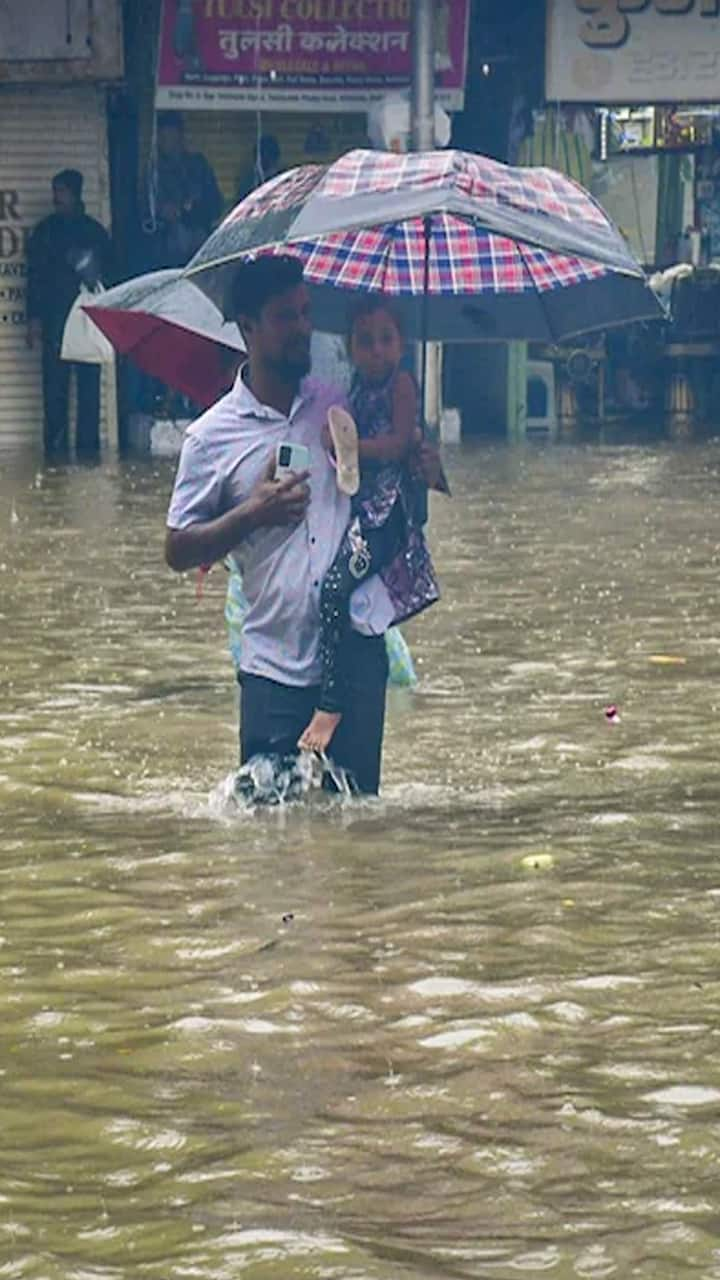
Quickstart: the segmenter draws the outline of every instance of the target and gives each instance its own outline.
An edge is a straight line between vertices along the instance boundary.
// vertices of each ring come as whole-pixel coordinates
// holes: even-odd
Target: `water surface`
[[[407,630],[422,680],[418,691],[391,694],[382,799],[242,817],[223,805],[220,786],[236,761],[236,701],[222,623],[224,573],[215,570],[199,604],[191,580],[164,569],[160,544],[172,464],[108,463],[99,468],[44,471],[30,454],[0,458],[0,1131],[0,1277],[40,1280],[306,1280],[417,1280],[461,1277],[720,1278],[717,918],[720,907],[718,744],[720,444],[694,447],[464,448],[449,454],[453,501],[433,500],[432,532],[445,600]]]

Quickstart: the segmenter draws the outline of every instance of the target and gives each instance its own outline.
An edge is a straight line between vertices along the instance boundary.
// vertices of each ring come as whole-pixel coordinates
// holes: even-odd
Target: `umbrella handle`
[[[431,219],[427,216],[423,219],[424,241],[423,290],[421,308],[421,365],[420,388],[420,426],[424,436],[426,432],[426,399],[428,354],[427,349],[429,313],[429,294]]]

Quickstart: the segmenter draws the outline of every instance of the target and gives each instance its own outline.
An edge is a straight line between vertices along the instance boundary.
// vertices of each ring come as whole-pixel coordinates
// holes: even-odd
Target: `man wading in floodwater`
[[[232,553],[242,573],[249,610],[244,622],[241,682],[241,761],[260,753],[292,754],[316,706],[320,674],[320,587],[343,538],[350,514],[349,500],[337,488],[335,471],[321,439],[330,405],[345,404],[345,394],[310,377],[311,308],[299,260],[287,257],[263,257],[239,267],[233,285],[233,309],[247,345],[248,359],[230,392],[192,425],[185,437],[167,519],[166,561],[179,572],[212,563]],[[356,591],[352,600],[345,713],[329,749],[334,762],[352,771],[362,792],[377,793],[379,785],[388,665],[384,636],[394,617],[385,585],[373,576]],[[276,447],[281,441],[305,445],[310,453],[310,470],[283,480],[274,479]],[[437,466],[437,454],[427,448],[422,461],[429,480]]]

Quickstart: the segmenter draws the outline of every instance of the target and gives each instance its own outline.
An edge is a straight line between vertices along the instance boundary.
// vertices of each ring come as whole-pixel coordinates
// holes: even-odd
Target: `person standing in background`
[[[156,156],[146,175],[146,226],[151,240],[149,270],[184,266],[208,236],[222,212],[223,200],[212,168],[204,155],[186,150],[183,118],[179,112],[167,111],[158,115]]]
[[[83,177],[76,169],[64,169],[52,179],[53,213],[38,224],[29,238],[27,254],[28,272],[27,299],[27,345],[31,348],[41,342],[44,403],[44,445],[47,458],[62,459],[69,455],[69,387],[71,370],[75,368],[77,383],[77,420],[76,449],[78,456],[91,457],[99,453],[100,368],[92,364],[72,364],[61,359],[61,347],[66,320],[82,284],[92,287],[99,282],[112,284],[112,251],[109,236],[100,223],[86,214],[82,199]]]
[[[282,171],[280,146],[275,136],[268,134],[263,134],[257,141],[253,166],[244,172],[240,180],[236,197],[237,204],[258,187],[278,174]]]

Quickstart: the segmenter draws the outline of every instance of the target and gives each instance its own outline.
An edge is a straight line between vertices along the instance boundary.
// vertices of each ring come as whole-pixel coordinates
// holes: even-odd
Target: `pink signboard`
[[[410,0],[163,0],[163,7],[156,101],[158,108],[195,109],[246,109],[362,112],[389,90],[408,87],[411,67]],[[438,101],[450,111],[462,108],[466,67],[470,0],[437,0],[435,7],[436,90]]]

